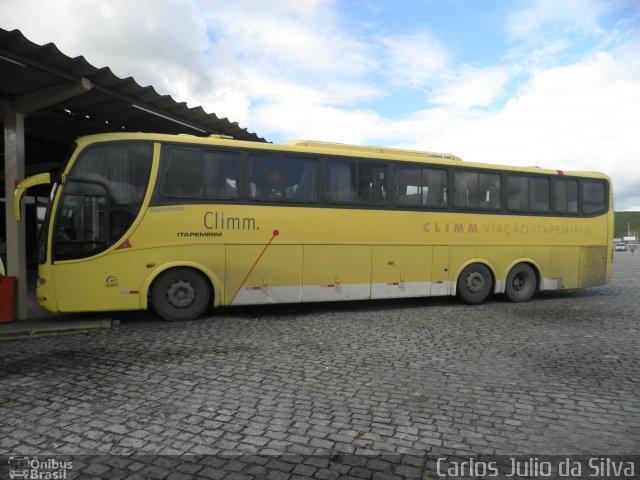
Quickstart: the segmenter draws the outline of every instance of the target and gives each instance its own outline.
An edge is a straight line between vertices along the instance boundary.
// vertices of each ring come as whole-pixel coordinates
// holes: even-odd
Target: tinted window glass
[[[335,160],[329,160],[326,164],[326,193],[328,201],[348,202],[382,204],[386,202],[387,194],[387,165],[362,162],[355,162]]]
[[[249,197],[262,200],[281,200],[285,198],[284,160],[283,157],[278,157],[255,154],[249,158]]]
[[[511,210],[527,210],[529,205],[529,183],[527,177],[519,177],[509,176],[507,179],[507,207]]]
[[[537,212],[548,212],[550,209],[550,192],[549,179],[545,178],[533,177],[530,180],[530,209]]]
[[[87,257],[105,250],[110,244],[108,224],[107,195],[104,187],[97,184],[68,181],[65,187],[65,191],[61,205],[58,210],[54,232],[55,244],[54,256],[56,260],[63,260]]]
[[[387,191],[386,180],[387,176],[386,172],[387,168],[386,165],[367,163],[360,162],[358,166],[358,199],[363,202],[381,204],[386,202],[386,189]]]
[[[574,180],[566,180],[556,179],[554,182],[554,197],[555,211],[559,213],[567,213],[569,214],[578,212],[578,182]]]
[[[425,191],[424,181],[422,177],[422,168],[418,166],[400,166],[395,169],[395,180],[394,193],[396,203],[403,205],[413,205],[417,206],[422,205],[423,192]]]
[[[550,208],[550,186],[549,179],[540,177],[512,176],[507,177],[507,207],[511,210],[517,210],[541,212],[547,212]]]
[[[249,165],[249,197],[264,200],[311,201],[316,201],[318,197],[318,160],[299,157],[278,157],[258,155],[251,155]]]
[[[357,200],[357,189],[356,164],[352,162],[331,160],[326,162],[326,190],[327,200],[332,201],[338,201],[342,202],[353,201]]]
[[[203,151],[198,149],[174,148],[170,148],[168,152],[162,190],[163,194],[171,196],[199,196],[203,195],[204,163]]]
[[[83,181],[100,183],[107,189],[110,200],[111,206],[124,205],[131,207],[139,206],[144,197],[150,174],[153,148],[150,143],[114,143],[89,148],[82,153],[70,172],[69,179]]]
[[[447,174],[446,170],[429,169],[418,166],[401,166],[396,168],[395,172],[395,195],[396,203],[400,205],[408,205],[440,207],[447,205]]]
[[[204,158],[204,194],[208,196],[219,197],[237,198],[239,193],[240,156],[237,152],[206,151]]]
[[[584,213],[589,214],[605,211],[607,207],[606,196],[606,191],[604,183],[599,181],[584,181],[582,184],[582,208]]]
[[[168,149],[165,158],[164,178],[161,190],[162,194],[169,196],[192,197],[199,196],[237,198],[239,194],[239,176],[240,166],[239,154],[235,152],[209,151],[193,148],[173,148]]]
[[[285,195],[287,200],[298,201],[317,201],[318,197],[318,161],[315,159],[288,157],[285,160]]]
[[[497,209],[501,207],[501,180],[500,175],[472,172],[455,172],[455,206],[461,208]]]
[[[422,169],[422,173],[423,183],[426,187],[426,200],[423,192],[423,204],[430,206],[435,206],[444,207],[448,205],[447,194],[447,173],[445,170],[427,169]]]
[[[354,202],[358,197],[356,170],[356,164],[352,162],[345,162],[337,160],[329,160],[327,163],[327,200],[335,202]]]
[[[457,172],[454,173],[454,187],[455,195],[454,206],[462,208],[478,208],[478,173],[474,172]]]
[[[482,209],[498,209],[502,207],[501,176],[497,174],[491,174],[479,173],[479,202],[478,206]]]

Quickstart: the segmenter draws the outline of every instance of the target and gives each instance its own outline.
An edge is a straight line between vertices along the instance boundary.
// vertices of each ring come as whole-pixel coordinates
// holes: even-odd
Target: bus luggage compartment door
[[[368,245],[304,245],[303,301],[315,301],[365,299],[370,298],[371,292],[371,261],[372,247]]]
[[[267,249],[264,245],[226,245],[225,301],[225,305],[238,305],[280,303],[295,303],[301,301],[302,293],[302,245],[269,245]]]
[[[450,294],[450,280],[449,266],[450,246],[433,246],[433,260],[431,274],[431,296],[441,296]]]
[[[428,296],[431,292],[430,276],[432,260],[432,247],[428,246],[374,246],[372,258],[372,277],[371,298],[386,298]]]

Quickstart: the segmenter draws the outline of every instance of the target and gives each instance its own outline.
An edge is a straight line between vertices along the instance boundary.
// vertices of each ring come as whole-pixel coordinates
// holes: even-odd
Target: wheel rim
[[[192,304],[195,299],[196,293],[195,289],[192,284],[181,280],[172,284],[167,291],[167,297],[170,304],[178,308],[184,308]]]
[[[512,283],[512,287],[514,291],[519,292],[525,289],[527,285],[527,279],[525,275],[521,273],[519,273],[514,276]]]
[[[473,293],[477,293],[483,290],[485,281],[483,275],[476,271],[470,273],[467,277],[465,282],[467,290]]]

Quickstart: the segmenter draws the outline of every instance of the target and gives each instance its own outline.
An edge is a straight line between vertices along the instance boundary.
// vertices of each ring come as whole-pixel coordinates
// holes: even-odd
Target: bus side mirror
[[[21,201],[28,188],[38,185],[51,183],[51,173],[42,173],[28,178],[20,182],[15,189],[14,196],[13,211],[15,219],[19,222],[21,219]]]

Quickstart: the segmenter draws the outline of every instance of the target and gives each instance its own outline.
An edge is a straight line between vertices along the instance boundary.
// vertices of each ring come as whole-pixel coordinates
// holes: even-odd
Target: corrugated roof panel
[[[197,130],[130,106],[134,104],[168,117],[173,117],[179,122],[189,124],[208,133],[222,133],[242,140],[255,141],[266,141],[225,118],[221,119],[214,114],[209,114],[200,107],[189,108],[184,102],[176,102],[170,95],[161,95],[151,86],[140,86],[132,77],[118,78],[108,67],[98,68],[88,63],[83,56],[72,58],[62,53],[54,43],[38,45],[30,41],[18,30],[8,31],[0,28],[0,54],[26,66],[22,66],[0,59],[2,66],[0,70],[0,95],[11,98],[59,83],[63,79],[71,84],[78,84],[81,76],[90,79],[97,88],[86,93],[57,104],[58,108],[69,108],[83,114],[68,117],[64,136],[77,136],[94,133],[96,128],[102,131],[112,131],[110,125],[125,125],[129,131],[153,131],[161,133],[185,133],[198,134]],[[87,114],[93,119],[105,119],[100,123],[81,121]],[[35,134],[44,135],[39,129]],[[26,129],[30,128],[27,120]],[[103,122],[109,120],[109,125]]]

